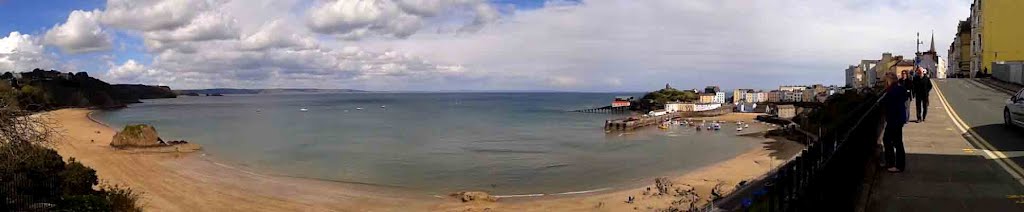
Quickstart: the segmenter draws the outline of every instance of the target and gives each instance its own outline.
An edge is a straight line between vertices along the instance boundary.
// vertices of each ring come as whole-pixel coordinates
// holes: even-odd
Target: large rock
[[[143,124],[136,125],[126,125],[123,130],[115,134],[110,145],[117,148],[136,147],[147,147],[162,146],[164,145],[160,140],[156,130],[151,126]]]
[[[489,202],[493,202],[497,201],[497,197],[492,196],[485,192],[473,191],[465,191],[451,194],[451,196],[464,202],[471,202],[480,201]]]

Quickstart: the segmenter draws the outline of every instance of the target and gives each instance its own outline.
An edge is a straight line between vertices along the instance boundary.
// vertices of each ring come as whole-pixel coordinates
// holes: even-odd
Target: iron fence
[[[870,93],[867,99],[844,117],[825,134],[819,137],[805,135],[807,147],[798,155],[761,177],[741,186],[729,195],[714,202],[709,211],[834,211],[855,208],[864,177],[871,166],[870,162],[875,152],[876,144],[884,123],[879,105],[880,95]]]

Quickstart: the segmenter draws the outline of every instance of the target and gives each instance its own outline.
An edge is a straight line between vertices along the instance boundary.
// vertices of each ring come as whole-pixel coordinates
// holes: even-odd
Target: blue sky
[[[0,0],[0,69],[35,67],[87,72],[110,82],[158,84],[181,88],[234,87],[288,87],[351,88],[375,90],[537,90],[594,91],[644,91],[668,84],[698,88],[710,84],[726,87],[770,88],[780,84],[842,83],[842,69],[862,59],[874,59],[884,52],[912,55],[914,33],[935,30],[938,52],[945,52],[959,19],[967,18],[969,0],[910,0],[895,4],[890,1],[860,0],[809,2],[790,0],[761,1],[723,0],[578,1],[510,0],[467,1],[349,0],[102,0],[48,1]]]
[[[48,0],[37,1],[31,0],[0,0],[0,20],[4,20],[4,24],[0,26],[0,32],[19,31],[25,33],[40,33],[44,32],[55,24],[65,21],[72,10],[90,10],[102,8],[105,2],[101,0],[78,0],[70,1]]]

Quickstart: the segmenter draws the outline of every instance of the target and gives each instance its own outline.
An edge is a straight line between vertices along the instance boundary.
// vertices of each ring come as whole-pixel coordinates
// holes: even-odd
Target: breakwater
[[[630,112],[630,108],[627,106],[622,107],[604,106],[605,107],[592,108],[588,109],[574,110],[571,112],[592,113],[626,113]]]

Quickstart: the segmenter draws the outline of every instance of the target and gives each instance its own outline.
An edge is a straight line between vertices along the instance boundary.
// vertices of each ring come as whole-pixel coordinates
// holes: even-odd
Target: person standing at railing
[[[917,71],[917,75],[914,79],[914,98],[916,98],[916,115],[918,123],[925,121],[928,111],[929,99],[929,94],[932,87],[929,76],[927,76],[927,71],[923,68],[919,68]]]
[[[886,123],[885,130],[883,136],[883,152],[885,160],[885,166],[889,172],[902,172],[905,167],[905,149],[904,149],[902,132],[910,114],[906,112],[908,108],[907,102],[909,97],[908,90],[904,87],[895,73],[887,73],[886,78],[887,88],[882,100]]]

